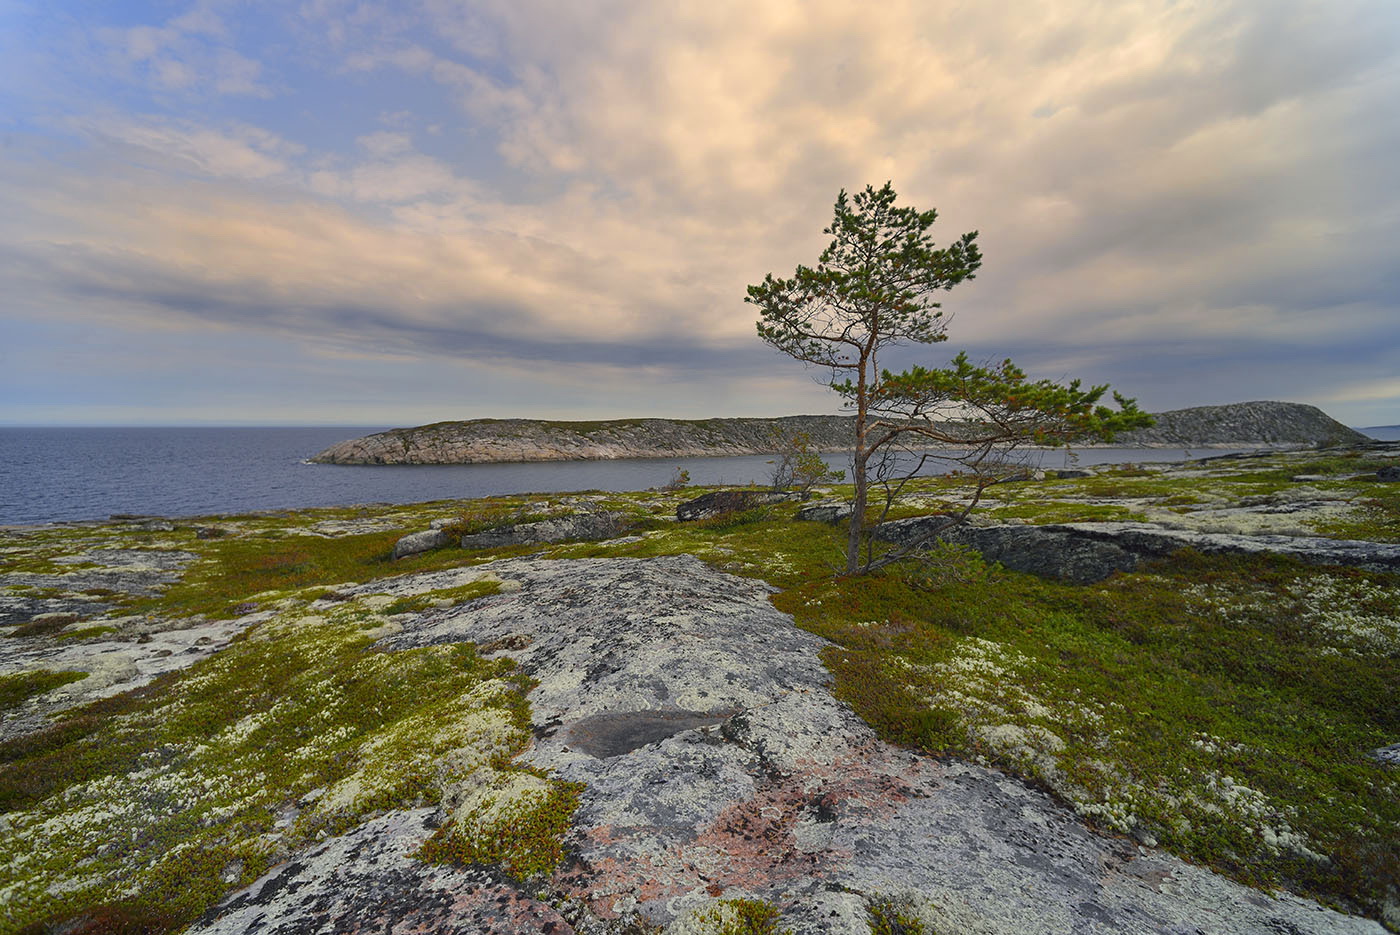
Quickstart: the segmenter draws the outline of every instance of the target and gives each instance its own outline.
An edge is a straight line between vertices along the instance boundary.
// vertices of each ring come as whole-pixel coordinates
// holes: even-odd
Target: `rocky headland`
[[[807,434],[812,450],[832,453],[850,449],[854,420],[845,416],[792,416],[778,418],[727,418],[700,420],[629,419],[594,422],[561,422],[520,419],[456,421],[392,430],[339,443],[311,457],[312,462],[332,464],[442,464],[727,456],[772,453],[775,435]],[[1283,446],[1310,447],[1360,443],[1369,439],[1308,405],[1267,401],[1185,409],[1155,414],[1157,425],[1122,435],[1112,443],[1116,447],[1182,447],[1186,448]]]
[[[1041,473],[990,488],[955,551],[872,579],[834,578],[847,486],[823,487],[816,502],[730,489],[517,497],[158,521],[138,520],[0,529],[0,932],[334,933],[352,931],[722,934],[1376,933],[1400,930],[1400,703],[1400,444]],[[899,500],[892,539],[943,513],[962,480],[927,477]]]

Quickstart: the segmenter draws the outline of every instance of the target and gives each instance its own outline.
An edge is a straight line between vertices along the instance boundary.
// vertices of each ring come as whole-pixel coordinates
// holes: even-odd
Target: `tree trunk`
[[[866,445],[868,399],[867,372],[868,349],[861,356],[859,363],[856,402],[856,441],[853,459],[854,489],[854,499],[849,525],[846,560],[846,575],[854,575],[858,573],[860,565],[860,551],[863,537],[867,499],[867,462],[869,455]]]

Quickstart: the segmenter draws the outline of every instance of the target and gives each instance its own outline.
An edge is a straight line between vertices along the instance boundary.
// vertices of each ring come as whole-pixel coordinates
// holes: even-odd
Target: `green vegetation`
[[[769,903],[750,899],[727,899],[719,901],[695,915],[694,922],[698,923],[704,935],[792,935],[792,930],[779,927],[780,912]]]
[[[882,898],[871,901],[867,906],[868,921],[871,935],[933,935],[912,908],[902,901],[890,898]]]
[[[715,488],[623,494],[551,495],[219,518],[225,537],[197,539],[194,527],[161,532],[111,525],[31,531],[7,540],[7,567],[63,575],[84,567],[53,560],[89,550],[140,547],[195,552],[180,582],[149,598],[84,587],[119,610],[169,622],[272,610],[271,617],[207,660],[134,691],[67,712],[45,731],[0,744],[0,865],[7,881],[0,930],[92,913],[116,931],[173,930],[298,846],[351,828],[386,809],[442,802],[451,818],[421,850],[423,860],[492,865],[525,880],[555,868],[581,789],[521,767],[512,758],[527,742],[526,680],[505,661],[485,661],[466,644],[387,653],[371,649],[391,616],[487,597],[500,586],[491,578],[416,592],[397,577],[529,553],[550,558],[693,554],[721,569],[785,587],[773,603],[834,645],[824,655],[836,692],[890,741],[996,766],[1049,788],[1103,831],[1132,835],[1253,884],[1283,887],[1375,917],[1387,886],[1400,887],[1400,774],[1366,756],[1400,735],[1400,592],[1393,577],[1272,559],[1207,557],[1189,553],[1085,587],[990,568],[969,551],[942,548],[921,564],[844,578],[845,530],[792,519],[799,505],[785,502],[684,525],[671,519],[677,503]],[[1315,528],[1328,535],[1400,542],[1400,486],[1345,479],[1380,467],[1375,458],[1310,455],[1206,462],[1191,475],[1141,467],[1070,480],[1000,484],[985,490],[988,515],[1035,523],[1132,519],[1286,495],[1307,485],[1337,505]],[[582,508],[626,511],[638,523],[635,541],[442,550],[392,561],[396,538],[453,514],[482,529]],[[732,899],[713,906],[715,931],[779,933],[778,911],[766,903]],[[969,478],[918,478],[890,515],[933,513],[958,500]],[[85,677],[78,671],[0,675],[0,710]],[[4,632],[46,642],[106,635],[105,620],[65,632],[80,616],[60,614]],[[926,933],[914,906],[876,899],[868,917],[877,933]],[[19,576],[11,594],[61,596]],[[349,598],[347,586],[374,581],[375,592]]]
[[[0,675],[0,712],[7,712],[19,707],[30,698],[46,693],[63,685],[78,681],[88,677],[88,673],[76,671],[56,671],[38,670],[5,675]]]
[[[468,644],[387,653],[372,651],[375,630],[387,621],[367,600],[341,601],[324,610],[288,610],[210,658],[141,689],[73,711],[46,731],[0,745],[0,807],[6,811],[7,833],[0,840],[0,861],[9,882],[1,918],[8,931],[45,919],[63,919],[96,905],[119,905],[120,911],[163,915],[183,925],[235,886],[246,885],[302,842],[344,831],[382,810],[438,802],[464,781],[496,790],[496,807],[508,810],[528,833],[514,850],[506,845],[490,852],[510,867],[536,873],[556,857],[573,790],[524,771],[510,760],[527,742],[526,682],[507,660],[483,661]],[[7,695],[34,692],[80,676],[64,673],[4,683]],[[462,820],[476,822],[479,810],[467,809]],[[448,824],[448,834],[470,835]]]

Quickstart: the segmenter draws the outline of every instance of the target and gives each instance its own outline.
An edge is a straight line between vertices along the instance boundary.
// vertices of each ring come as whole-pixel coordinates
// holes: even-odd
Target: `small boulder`
[[[593,513],[581,513],[534,522],[505,526],[461,537],[461,547],[472,549],[498,548],[512,545],[559,542],[573,540],[593,541],[612,538],[622,532],[625,525],[625,515],[617,512],[597,512]]]
[[[1376,481],[1389,483],[1400,482],[1400,465],[1392,465],[1379,469],[1376,473]]]
[[[442,547],[451,543],[452,539],[451,534],[439,529],[431,529],[424,531],[410,534],[400,539],[395,545],[393,552],[394,559],[399,559],[411,555]]]
[[[817,522],[836,523],[850,517],[852,512],[852,504],[842,501],[816,501],[800,508],[796,515],[796,520]]]
[[[1083,470],[1056,470],[1049,473],[1056,479],[1077,479],[1086,478],[1092,476],[1091,472]]]
[[[677,519],[681,521],[691,521],[707,519],[767,504],[787,501],[798,495],[791,494],[767,492],[755,490],[723,490],[704,495],[681,504],[677,508]]]

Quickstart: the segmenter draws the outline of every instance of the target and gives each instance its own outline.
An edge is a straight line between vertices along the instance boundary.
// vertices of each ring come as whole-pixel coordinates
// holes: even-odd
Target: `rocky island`
[[[700,420],[630,419],[589,422],[567,422],[520,419],[483,419],[435,423],[418,427],[392,430],[336,444],[309,459],[315,463],[333,464],[446,464],[724,456],[766,454],[774,450],[774,435],[806,434],[814,451],[837,452],[850,449],[854,422],[851,416],[791,416],[776,418],[727,418]],[[1300,404],[1264,401],[1185,409],[1156,414],[1156,426],[1123,434],[1112,443],[1116,447],[1191,447],[1323,446],[1362,442],[1366,437],[1334,420],[1315,407]]]
[[[869,578],[833,577],[848,486],[822,487],[817,502],[715,489],[560,495],[4,528],[0,544],[0,932],[340,933],[349,931],[717,935],[1109,933],[1366,933],[1400,932],[1400,578],[1400,445],[1374,445],[1091,468],[1080,476],[1031,477],[990,487],[959,547]],[[905,525],[938,514],[966,481],[942,476],[911,483],[893,513]]]

